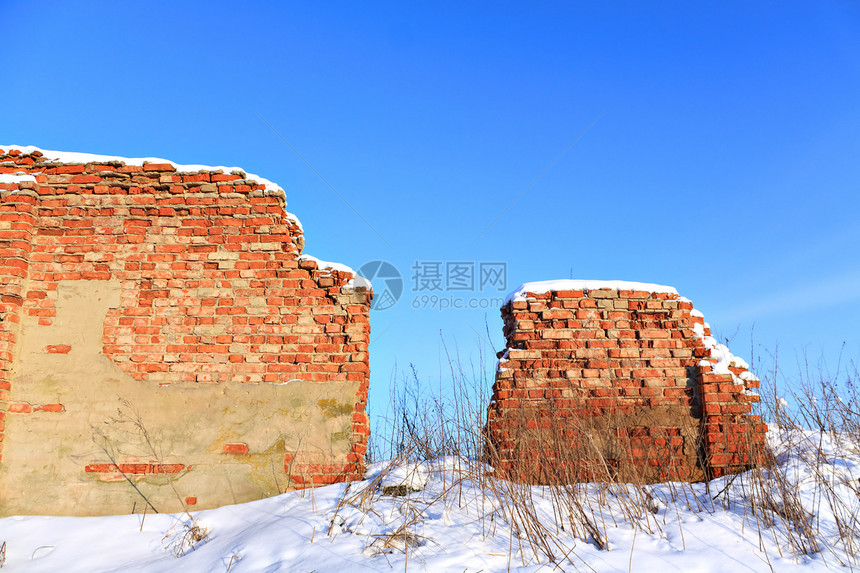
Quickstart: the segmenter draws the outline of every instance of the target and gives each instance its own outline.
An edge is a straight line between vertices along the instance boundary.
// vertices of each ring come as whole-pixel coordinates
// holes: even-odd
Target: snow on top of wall
[[[317,263],[319,269],[330,269],[330,270],[348,273],[355,275],[355,271],[350,267],[345,264],[325,261],[311,255],[303,254],[298,257],[298,261],[312,261]]]
[[[702,339],[705,347],[710,350],[710,356],[717,361],[703,360],[698,362],[698,366],[710,366],[713,372],[717,374],[731,374],[733,379],[758,381],[757,377],[748,371],[749,365],[746,361],[741,358],[734,355],[726,345],[718,343],[714,337],[705,334],[705,329],[709,329],[709,325],[706,322],[704,326],[700,323],[696,323],[693,327],[694,333]],[[748,369],[738,377],[728,367],[733,366]],[[754,394],[754,392],[747,390],[746,394]]]
[[[496,370],[497,374],[507,369],[502,366],[506,363],[510,361],[509,356],[510,356],[509,352],[510,348],[505,348],[504,352],[497,361]]]
[[[17,173],[13,174],[9,173],[0,173],[0,184],[17,184],[23,182],[31,182],[35,183],[36,181],[35,177],[32,175],[21,173]]]
[[[595,280],[560,279],[525,283],[506,297],[505,304],[515,300],[526,300],[526,293],[539,294],[563,290],[596,290],[600,289],[629,290],[678,294],[674,287],[649,283],[615,280]]]
[[[316,262],[319,269],[322,270],[337,271],[351,274],[354,277],[343,287],[348,289],[361,288],[371,289],[371,283],[365,278],[357,274],[355,270],[345,264],[325,261],[308,254],[303,254],[298,257],[298,261],[312,261]]]
[[[140,158],[132,158],[75,152],[67,152],[42,149],[34,146],[6,145],[0,145],[0,150],[17,150],[24,154],[30,154],[35,151],[40,152],[45,160],[74,164],[81,164],[105,162],[121,162],[127,165],[142,166],[146,163],[161,164],[169,164],[174,166],[178,172],[216,171],[220,170],[229,173],[237,171],[245,173],[245,179],[255,181],[264,186],[267,193],[276,193],[285,196],[285,192],[280,186],[269,180],[254,174],[248,173],[240,167],[213,166],[190,164],[179,164],[166,159],[152,157]]]
[[[303,227],[301,223],[301,222],[296,215],[290,212],[285,212],[285,215],[288,220],[293,221],[300,230],[304,233]]]

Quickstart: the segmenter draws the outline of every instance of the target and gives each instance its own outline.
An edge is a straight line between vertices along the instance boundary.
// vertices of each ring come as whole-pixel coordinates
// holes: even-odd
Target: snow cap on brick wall
[[[668,293],[678,295],[677,290],[673,287],[650,283],[616,280],[592,280],[570,279],[557,279],[524,283],[506,297],[505,304],[515,300],[526,300],[526,293],[543,294],[548,292],[568,290],[591,290],[606,289],[639,291]]]
[[[17,173],[13,174],[9,173],[0,173],[0,184],[18,184],[22,182],[30,182],[35,183],[36,181],[35,176],[22,173]]]
[[[108,162],[121,162],[127,165],[142,166],[147,163],[156,164],[169,164],[174,166],[178,172],[219,171],[226,173],[240,172],[245,174],[245,179],[255,181],[264,186],[267,192],[285,195],[284,190],[274,182],[254,174],[249,173],[239,167],[213,166],[190,164],[181,164],[165,159],[152,157],[140,158],[133,158],[85,153],[47,150],[32,146],[10,145],[0,145],[0,151],[16,150],[26,155],[35,152],[41,153],[45,161],[53,161],[71,164],[82,164]]]

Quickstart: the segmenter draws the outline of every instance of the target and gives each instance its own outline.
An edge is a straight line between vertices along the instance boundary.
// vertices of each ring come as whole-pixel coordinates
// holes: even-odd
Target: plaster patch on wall
[[[162,388],[130,377],[100,352],[104,318],[120,301],[121,286],[118,281],[65,281],[58,284],[55,321],[49,326],[40,326],[32,317],[24,319],[20,355],[13,379],[13,400],[41,403],[48,401],[64,404],[65,412],[54,416],[18,416],[8,421],[3,463],[0,467],[0,513],[74,513],[76,505],[115,505],[117,495],[131,507],[140,500],[120,474],[85,470],[87,465],[111,463],[93,440],[94,429],[103,431],[115,449],[115,459],[125,464],[154,463],[153,456],[138,431],[127,422],[110,422],[121,412],[129,414],[122,401],[126,399],[143,421],[167,464],[180,463],[190,468],[174,477],[181,491],[191,479],[200,505],[212,506],[276,494],[292,485],[284,469],[285,451],[317,451],[346,462],[350,441],[331,442],[329,435],[352,427],[350,400],[354,401],[358,383],[341,385],[334,399],[328,386],[303,380],[287,386],[226,384],[209,386],[186,382]],[[142,474],[134,476],[142,490],[160,511],[180,511],[165,475]],[[241,440],[248,445],[248,454],[233,460],[223,459],[223,444]],[[44,355],[45,344],[70,344],[73,351],[63,355]],[[107,474],[110,487],[97,489],[84,486],[94,480],[104,481]],[[343,407],[336,411],[321,411],[319,404],[331,401]]]

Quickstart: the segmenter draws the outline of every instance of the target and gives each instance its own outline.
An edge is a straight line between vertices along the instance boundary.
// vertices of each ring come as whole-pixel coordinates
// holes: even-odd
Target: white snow
[[[716,361],[703,360],[699,361],[698,366],[711,366],[713,372],[717,374],[731,374],[733,378],[744,381],[749,380],[759,380],[753,374],[748,371],[738,378],[728,367],[733,366],[749,369],[749,365],[746,361],[732,353],[726,345],[717,342],[714,337],[705,335],[705,328],[709,328],[706,322],[704,327],[699,322],[692,327],[695,334],[703,339],[704,346],[710,350],[710,357]]]
[[[219,572],[244,573],[264,571],[318,572],[389,571],[525,572],[570,571],[749,572],[855,570],[859,561],[848,549],[858,543],[856,524],[860,503],[855,492],[860,469],[857,445],[829,434],[772,426],[768,437],[778,460],[774,467],[697,484],[668,483],[649,486],[582,484],[573,487],[582,508],[574,520],[548,487],[514,486],[496,478],[480,478],[484,467],[455,457],[420,463],[372,465],[364,481],[290,493],[245,504],[193,512],[194,519],[207,530],[207,539],[177,557],[175,552],[190,521],[185,514],[124,515],[109,517],[11,517],[0,519],[0,543],[6,542],[4,572]],[[794,551],[789,540],[803,537],[775,485],[762,505],[761,488],[784,482],[814,530],[820,548],[805,553]],[[553,535],[548,545],[555,557],[554,564],[540,548],[529,542],[526,521],[511,508],[512,494],[524,502],[538,524]],[[608,547],[602,548],[583,528],[586,516]],[[391,485],[420,490],[403,496],[383,491]],[[641,509],[630,515],[629,496],[641,499]]]
[[[506,297],[504,305],[514,300],[526,300],[526,293],[541,294],[563,290],[596,290],[601,289],[630,290],[678,294],[674,287],[649,283],[615,280],[593,280],[560,279],[556,280],[539,281],[524,283]]]
[[[31,182],[36,183],[36,178],[32,175],[27,174],[23,173],[17,173],[13,174],[9,173],[0,173],[0,184],[17,184],[23,182]]]
[[[732,366],[749,369],[749,365],[746,361],[732,353],[726,345],[718,343],[714,337],[705,335],[705,329],[711,329],[708,324],[695,323],[693,327],[694,334],[703,339],[704,346],[710,350],[711,360],[700,360],[697,366],[710,367],[715,374],[730,374],[735,384],[746,386],[745,382],[754,382],[760,379],[747,370],[738,375],[732,372],[729,367]],[[750,396],[758,396],[757,391],[744,387],[744,394]]]
[[[45,160],[67,163],[93,163],[119,161],[127,165],[142,166],[146,163],[163,164],[172,164],[178,172],[216,171],[222,171],[226,173],[240,172],[245,173],[245,179],[255,181],[264,186],[267,192],[280,194],[285,196],[284,190],[274,182],[254,174],[248,173],[243,169],[239,167],[211,166],[188,164],[179,164],[166,159],[152,157],[140,158],[131,158],[75,152],[67,152],[42,149],[34,146],[0,145],[0,150],[19,150],[23,154],[29,154],[35,151],[41,152]]]
[[[509,361],[509,348],[505,348],[505,349],[501,357],[497,360],[496,371],[497,373],[506,370],[503,365]]]
[[[303,232],[304,232],[303,226],[302,225],[300,221],[296,215],[290,212],[285,212],[285,217],[289,220],[295,223],[298,228]]]
[[[347,289],[364,288],[371,291],[372,285],[370,281],[363,277],[357,274],[355,274],[351,280],[343,287]]]
[[[328,269],[329,270],[349,273],[354,275],[355,271],[350,267],[344,264],[333,262],[324,261],[313,256],[305,254],[302,254],[297,258],[301,261],[312,261],[316,262],[319,269],[324,270]]]
[[[364,288],[371,289],[371,282],[359,275],[350,267],[344,264],[340,263],[324,261],[308,254],[302,254],[297,258],[301,261],[312,261],[316,262],[319,269],[324,270],[337,271],[351,274],[354,277],[348,281],[343,287],[347,289]]]
[[[420,491],[426,487],[430,474],[430,465],[424,462],[408,462],[391,466],[390,462],[381,462],[370,466],[367,473],[369,478],[375,477],[378,473],[380,478],[379,483],[381,487],[404,487],[416,491]]]

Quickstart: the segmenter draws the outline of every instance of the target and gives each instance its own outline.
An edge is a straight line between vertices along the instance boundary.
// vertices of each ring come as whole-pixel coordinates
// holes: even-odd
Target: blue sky
[[[628,3],[261,3],[152,1],[144,3],[42,2],[37,9],[25,3],[0,2],[0,33],[6,46],[0,80],[5,96],[0,141],[54,149],[132,156],[158,156],[185,163],[238,165],[282,184],[306,231],[306,253],[358,267],[370,260],[390,260],[403,274],[405,290],[397,306],[373,314],[371,408],[377,411],[387,402],[391,369],[415,364],[422,379],[437,382],[445,363],[440,335],[469,363],[503,348],[499,310],[416,310],[412,280],[414,262],[505,262],[508,276],[505,291],[440,293],[483,300],[505,294],[523,282],[556,278],[623,279],[673,285],[702,311],[719,336],[732,338],[732,351],[749,359],[752,338],[760,356],[778,350],[785,366],[805,351],[812,358],[860,357],[860,6],[854,2],[672,3],[645,6]],[[331,186],[298,157],[285,142],[293,146]]]

